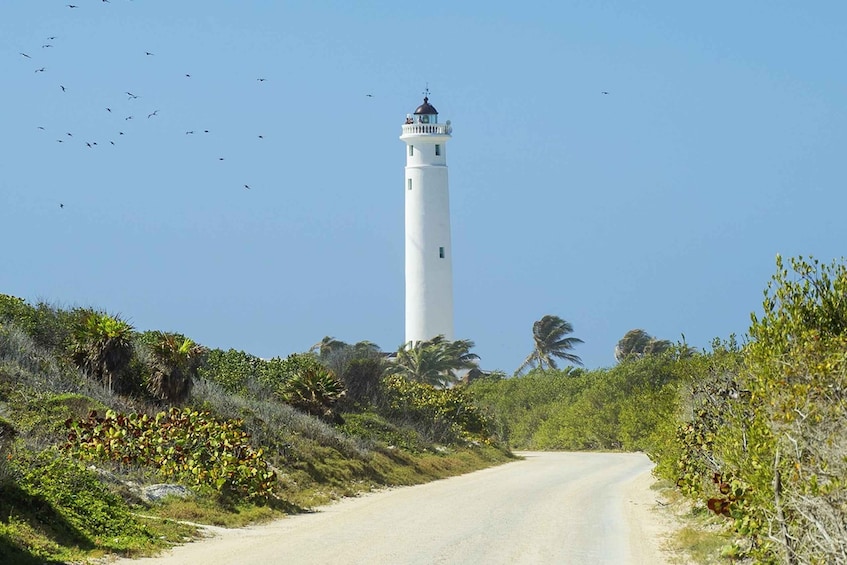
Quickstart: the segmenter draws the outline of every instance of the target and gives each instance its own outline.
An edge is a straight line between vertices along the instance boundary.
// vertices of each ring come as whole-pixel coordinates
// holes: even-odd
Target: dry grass
[[[724,564],[732,562],[722,555],[724,550],[732,541],[726,531],[726,522],[704,507],[693,504],[691,500],[686,498],[667,481],[659,481],[652,486],[661,502],[663,511],[678,528],[666,543],[665,548],[671,555],[670,562],[681,565],[709,565]]]

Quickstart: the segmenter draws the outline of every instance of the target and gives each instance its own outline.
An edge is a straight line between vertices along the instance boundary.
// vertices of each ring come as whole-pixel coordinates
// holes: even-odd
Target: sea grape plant
[[[102,418],[93,410],[85,420],[67,420],[65,424],[69,431],[65,449],[76,457],[84,461],[108,460],[126,464],[139,464],[156,468],[163,479],[177,481],[190,486],[209,487],[224,495],[237,495],[259,501],[267,500],[271,496],[275,482],[275,475],[264,458],[263,450],[252,448],[249,435],[242,429],[243,420],[217,421],[209,413],[195,411],[189,408],[180,409],[174,408],[166,412],[161,412],[152,417],[146,414],[119,414],[109,409]]]

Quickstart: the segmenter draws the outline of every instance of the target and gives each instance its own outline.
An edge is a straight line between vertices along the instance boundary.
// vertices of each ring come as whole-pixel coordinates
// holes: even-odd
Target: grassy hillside
[[[192,538],[196,529],[185,522],[235,526],[280,517],[341,497],[385,486],[416,484],[509,461],[511,455],[501,445],[484,415],[457,390],[442,390],[395,375],[387,378],[384,356],[373,348],[345,350],[345,357],[302,354],[266,361],[239,351],[208,350],[181,335],[158,332],[139,333],[115,317],[89,309],[66,310],[0,295],[0,563],[42,563],[80,561],[109,554],[146,555]],[[160,483],[181,485],[189,496],[150,501],[145,487]]]

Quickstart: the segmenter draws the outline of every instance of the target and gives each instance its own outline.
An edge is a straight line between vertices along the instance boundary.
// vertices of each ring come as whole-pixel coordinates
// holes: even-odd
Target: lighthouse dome
[[[428,101],[428,97],[425,97],[422,105],[417,108],[414,113],[416,115],[437,115],[438,113],[434,106],[430,105]]]

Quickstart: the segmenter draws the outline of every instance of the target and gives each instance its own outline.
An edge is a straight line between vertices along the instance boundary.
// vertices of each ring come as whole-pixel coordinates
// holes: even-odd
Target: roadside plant
[[[464,388],[440,389],[429,384],[409,380],[400,375],[391,375],[384,380],[384,405],[382,409],[390,419],[400,424],[410,425],[419,431],[428,440],[448,443],[458,441],[473,441],[488,442],[491,438],[492,424],[479,407],[474,404]]]

